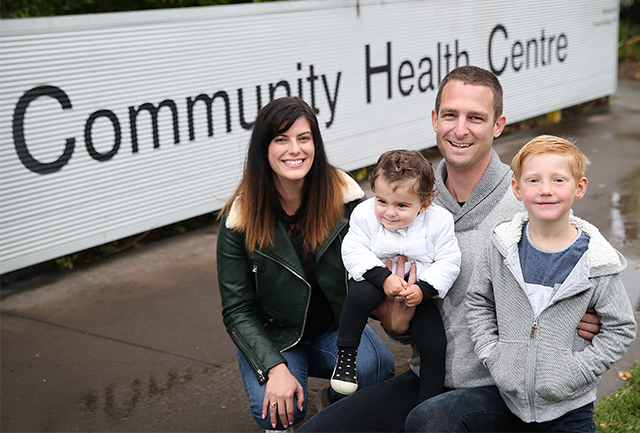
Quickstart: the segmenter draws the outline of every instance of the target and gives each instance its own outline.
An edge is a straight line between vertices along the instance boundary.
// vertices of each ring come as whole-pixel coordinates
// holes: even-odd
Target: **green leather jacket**
[[[279,222],[276,229],[274,246],[249,253],[246,247],[244,235],[235,230],[239,203],[234,202],[227,218],[221,220],[217,243],[217,261],[219,288],[221,293],[223,321],[230,336],[251,366],[261,384],[267,381],[267,371],[277,364],[286,362],[280,352],[298,344],[303,334],[311,289],[293,245],[284,226]],[[336,329],[347,290],[347,274],[341,259],[341,243],[348,229],[348,221],[354,207],[364,199],[364,193],[357,183],[349,177],[348,186],[344,192],[345,202],[344,216],[325,241],[315,252],[317,279],[333,309]]]

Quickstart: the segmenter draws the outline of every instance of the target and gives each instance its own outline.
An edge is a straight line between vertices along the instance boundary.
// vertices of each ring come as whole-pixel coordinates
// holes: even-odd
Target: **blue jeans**
[[[337,347],[336,343],[338,330],[324,334],[312,342],[300,342],[295,346],[281,353],[287,362],[288,369],[303,387],[305,399],[302,412],[298,411],[295,396],[294,425],[305,419],[308,400],[307,381],[308,376],[330,379],[337,360]],[[368,324],[363,333],[357,356],[358,380],[359,390],[355,395],[362,389],[393,377],[395,370],[395,362],[392,354],[386,344]],[[266,384],[260,385],[253,371],[242,354],[237,350],[239,365],[244,385],[250,401],[251,414],[260,427],[266,429],[272,429],[269,415],[262,420],[262,409]],[[344,396],[334,392],[329,388],[329,401],[333,403]],[[284,429],[279,418],[276,429]]]
[[[518,419],[506,406],[496,386],[489,387],[458,389],[449,391],[432,398],[415,407],[407,417],[405,423],[405,431],[410,432],[514,432],[519,430]]]

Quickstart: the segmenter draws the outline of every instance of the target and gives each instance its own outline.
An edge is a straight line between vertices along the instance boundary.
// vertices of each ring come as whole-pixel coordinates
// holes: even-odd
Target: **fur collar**
[[[602,235],[596,227],[590,223],[572,215],[568,218],[572,226],[581,230],[590,238],[587,253],[587,260],[588,266],[593,268],[603,266],[620,266],[621,262],[617,252]],[[498,225],[494,230],[498,239],[508,252],[519,243],[522,235],[522,228],[524,224],[528,219],[527,211],[515,215],[512,220]]]
[[[339,172],[345,181],[346,186],[343,190],[343,200],[345,204],[361,198],[365,196],[364,192],[357,182],[348,174],[339,170]],[[240,222],[240,218],[241,202],[236,198],[233,203],[226,219],[225,227],[233,230],[238,227]]]

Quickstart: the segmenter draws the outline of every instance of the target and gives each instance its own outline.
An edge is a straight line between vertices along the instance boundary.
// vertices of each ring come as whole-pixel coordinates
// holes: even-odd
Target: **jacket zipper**
[[[302,337],[303,331],[306,325],[307,314],[311,296],[311,285],[300,275],[288,266],[275,258],[268,255],[258,250],[257,253],[268,259],[273,261],[281,266],[297,277],[307,285],[309,289],[309,295],[307,298],[304,314],[304,318],[303,323],[302,330],[300,334],[297,338],[295,342],[288,346],[282,349],[281,352],[287,350],[296,345],[300,341]],[[255,274],[257,280],[257,265],[254,265]]]
[[[244,357],[251,365],[258,375],[261,383],[265,383],[267,379],[265,375],[263,370],[259,367],[254,359],[253,354],[240,337],[233,329],[232,333],[235,338],[234,339],[237,343],[242,348],[244,353],[252,355]]]
[[[254,281],[256,300],[258,297],[258,267],[257,263],[254,263],[252,268],[252,272],[254,277]]]
[[[529,399],[530,410],[530,414],[533,422],[535,419],[535,414],[533,380],[533,369],[535,353],[535,336],[538,326],[538,321],[539,315],[534,320],[531,331],[530,335],[529,354],[528,369],[527,378],[527,391]]]

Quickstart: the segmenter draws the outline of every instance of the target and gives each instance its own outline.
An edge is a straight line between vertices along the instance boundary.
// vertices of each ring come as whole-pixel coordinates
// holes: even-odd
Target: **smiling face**
[[[315,147],[309,122],[306,117],[301,116],[293,123],[289,129],[275,136],[270,143],[268,149],[268,161],[275,175],[276,183],[283,185],[299,185],[304,183],[304,179],[311,169],[314,159],[315,151]]]
[[[432,121],[438,147],[446,162],[448,169],[475,170],[475,169],[484,171],[490,162],[493,139],[499,136],[503,131],[506,121],[505,117],[501,115],[495,120],[493,101],[493,91],[488,87],[479,85],[467,84],[459,80],[450,80],[442,90],[439,111],[432,110]]]
[[[574,178],[566,155],[555,153],[543,153],[524,158],[522,165],[522,173],[519,179],[512,179],[513,190],[517,199],[523,202],[532,223],[552,223],[567,220],[574,200],[579,200],[583,198],[587,188],[587,180],[584,176],[577,183]]]
[[[383,226],[389,230],[395,230],[406,227],[412,224],[420,213],[427,209],[428,205],[421,202],[419,195],[415,191],[416,181],[399,184],[391,184],[379,176],[375,182],[375,204],[374,211],[376,218]]]

